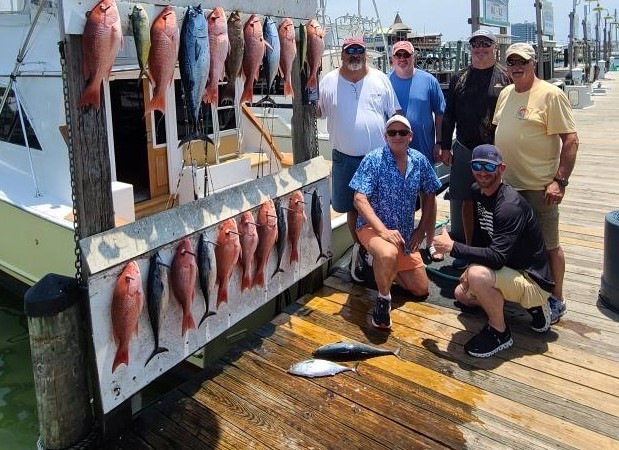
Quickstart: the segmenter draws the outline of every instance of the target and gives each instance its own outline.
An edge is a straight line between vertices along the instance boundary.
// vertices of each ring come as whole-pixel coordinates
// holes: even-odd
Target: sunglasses
[[[528,64],[530,60],[518,59],[509,59],[506,61],[506,65],[509,66],[524,66]]]
[[[388,130],[386,131],[387,135],[391,137],[395,137],[397,135],[396,134],[403,137],[409,135],[410,133],[410,131],[405,129],[400,129],[398,130]]]
[[[407,59],[411,57],[412,56],[410,53],[406,52],[398,52],[393,56],[398,59]]]
[[[470,46],[473,48],[479,48],[481,47],[486,48],[490,48],[493,44],[494,43],[488,40],[474,40],[470,42]]]
[[[496,164],[485,162],[474,161],[470,164],[473,171],[478,172],[483,170],[489,173],[491,173],[495,172],[498,166],[498,164]]]
[[[353,55],[355,54],[360,55],[365,53],[365,48],[358,46],[350,46],[352,47],[347,47],[344,51],[345,53],[349,55]]]

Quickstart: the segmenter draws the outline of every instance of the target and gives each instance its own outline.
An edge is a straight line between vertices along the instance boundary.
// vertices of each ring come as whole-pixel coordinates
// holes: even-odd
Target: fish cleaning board
[[[320,224],[320,248],[328,255],[331,249],[331,233],[329,213],[330,195],[327,164],[321,156],[279,172],[181,206],[84,239],[80,241],[85,271],[88,275],[88,285],[93,344],[95,351],[101,399],[104,412],[108,412],[155,379],[324,263],[326,259],[321,257],[314,224]],[[182,334],[183,308],[175,292],[166,285],[167,306],[157,318],[159,341],[156,345],[148,301],[149,292],[156,292],[148,279],[152,257],[157,251],[171,282],[175,256],[182,241],[197,258],[200,236],[212,243],[217,242],[221,224],[231,217],[238,222],[243,211],[250,211],[258,222],[261,205],[270,199],[277,199],[287,208],[291,198],[299,190],[303,195],[306,219],[302,225],[298,242],[299,261],[290,262],[291,244],[285,240],[281,258],[281,272],[276,272],[278,256],[276,244],[270,251],[265,270],[265,284],[241,290],[242,270],[238,264],[234,265],[228,284],[228,300],[218,305],[216,301],[220,282],[216,282],[217,262],[213,243],[208,245],[211,269],[205,296],[195,275],[180,288],[195,293],[184,316],[190,315],[196,325]],[[139,301],[120,302],[119,286],[130,286],[121,274],[132,260],[138,264],[143,294],[142,309],[135,311]],[[128,363],[113,365],[119,353],[118,333],[127,343]],[[312,219],[314,192],[323,206],[319,208],[321,217]],[[216,312],[199,324],[206,311],[207,297],[209,312]],[[149,359],[156,347],[168,349]],[[135,325],[126,325],[129,317],[135,317]],[[124,298],[131,299],[129,287]]]
[[[261,2],[242,0],[227,0],[225,6],[226,15],[235,10],[248,15],[253,13],[261,15],[271,15],[276,17],[311,18],[316,14],[316,4],[302,0],[273,0],[266,2]],[[97,0],[82,2],[74,0],[65,0],[61,3],[64,34],[82,35],[86,18],[86,13],[92,9],[98,2]],[[150,18],[154,18],[164,6],[157,0],[146,0],[137,2],[116,1],[120,16],[123,20],[123,35],[131,35],[129,16],[135,4],[141,4]],[[189,5],[195,6],[196,2],[189,0],[177,0],[164,3],[175,8],[177,16],[181,18]],[[199,3],[206,12],[222,5],[220,1],[205,0]]]

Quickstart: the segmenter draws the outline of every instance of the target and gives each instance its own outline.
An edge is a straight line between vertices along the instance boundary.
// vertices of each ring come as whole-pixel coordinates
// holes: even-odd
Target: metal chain
[[[79,245],[79,223],[76,202],[76,186],[75,167],[73,145],[72,126],[69,99],[69,85],[67,77],[65,49],[66,41],[59,41],[59,47],[62,79],[63,83],[63,92],[67,131],[67,141],[69,162],[72,206],[73,222],[74,233],[73,237],[75,246],[74,251],[75,257],[75,261],[74,265],[76,270],[75,277],[79,285],[83,284],[81,257],[81,251]]]

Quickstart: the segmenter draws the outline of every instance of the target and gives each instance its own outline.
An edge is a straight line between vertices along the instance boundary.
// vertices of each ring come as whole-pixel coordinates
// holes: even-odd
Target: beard
[[[363,62],[359,61],[356,62],[350,61],[347,63],[346,64],[346,68],[350,71],[358,71],[362,69],[363,69],[364,65]]]

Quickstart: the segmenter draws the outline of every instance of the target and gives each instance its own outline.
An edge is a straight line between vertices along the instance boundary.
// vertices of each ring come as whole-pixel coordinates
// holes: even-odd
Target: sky
[[[390,27],[398,11],[403,22],[415,32],[422,34],[435,32],[443,34],[443,41],[456,40],[461,39],[466,40],[470,34],[471,29],[467,21],[470,16],[471,0],[375,0],[376,5],[383,27]],[[376,17],[372,0],[324,0],[326,4],[326,13],[333,20],[348,13],[353,14],[357,13],[359,3],[361,3],[361,16],[366,17]],[[569,15],[573,6],[573,0],[552,0],[554,12],[554,27],[555,33],[554,40],[564,44],[568,43],[569,27]],[[535,22],[535,13],[534,0],[509,0],[509,19],[511,23],[530,22]],[[619,6],[619,0],[600,0],[600,5],[608,9],[612,15]],[[590,2],[583,0],[576,0],[577,5],[576,10],[581,22],[584,14],[583,5]],[[576,36],[582,35],[582,25],[579,24]],[[483,3],[480,7],[483,15]],[[491,30],[498,32],[498,27]]]

